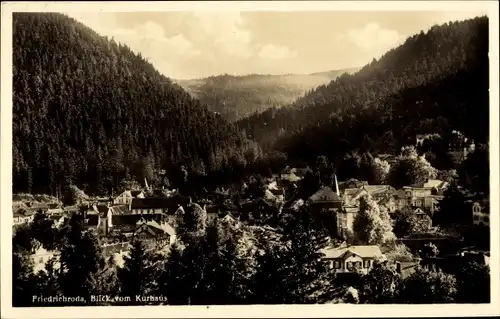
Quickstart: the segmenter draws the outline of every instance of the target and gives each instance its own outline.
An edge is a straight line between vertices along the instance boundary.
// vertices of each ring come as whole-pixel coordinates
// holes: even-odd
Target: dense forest
[[[489,108],[488,77],[488,17],[480,17],[470,20],[446,23],[410,37],[400,46],[389,51],[378,60],[374,60],[353,75],[345,74],[328,84],[317,88],[287,108],[272,109],[237,122],[249,135],[265,146],[273,146],[284,151],[292,158],[310,160],[321,154],[332,156],[341,155],[353,150],[369,150],[376,153],[383,152],[396,154],[401,146],[414,141],[415,134],[438,133],[445,136],[457,129],[480,143],[486,143],[488,139],[489,124],[488,117]]]
[[[220,113],[226,120],[235,121],[256,113],[260,113],[269,108],[279,108],[292,103],[307,92],[319,86],[327,83],[345,73],[351,73],[356,71],[360,68],[350,68],[346,69],[335,70],[310,74],[262,75],[256,74],[241,76],[222,75],[199,79],[176,81],[196,98],[208,106],[210,110]]]
[[[87,27],[62,14],[15,13],[13,24],[13,170],[14,192],[43,193],[57,195],[68,185],[73,184],[95,194],[109,192],[124,179],[135,179],[154,178],[154,173],[164,169],[171,182],[188,173],[209,174],[222,171],[229,175],[234,173],[233,168],[241,169],[259,158],[261,152],[258,146],[244,137],[239,130],[195,100],[179,86],[158,72],[139,54],[133,53],[128,47],[102,37]]]

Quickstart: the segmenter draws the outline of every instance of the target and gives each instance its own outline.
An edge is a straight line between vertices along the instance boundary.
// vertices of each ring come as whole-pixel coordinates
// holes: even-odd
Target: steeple
[[[337,178],[336,174],[334,174],[335,182],[336,193],[339,197],[340,196],[338,184]]]

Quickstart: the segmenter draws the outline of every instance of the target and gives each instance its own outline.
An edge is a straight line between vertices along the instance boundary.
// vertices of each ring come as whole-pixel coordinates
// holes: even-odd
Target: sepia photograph
[[[379,4],[357,5],[355,0],[340,11],[334,1],[316,7],[303,2],[275,4],[247,3],[239,4],[228,2],[209,5],[129,3],[99,8],[100,3],[2,5],[2,217],[2,308],[30,310],[33,317],[41,308],[120,307],[120,316],[134,309],[137,318],[145,306],[231,306],[300,305],[330,306],[330,316],[337,307],[367,305],[449,305],[453,307],[480,305],[493,314],[498,310],[498,81],[498,40],[498,3],[486,1],[453,5],[437,1],[427,7]],[[153,308],[165,315],[170,308]],[[253,316],[249,310],[236,316]],[[72,317],[85,313],[73,309]]]

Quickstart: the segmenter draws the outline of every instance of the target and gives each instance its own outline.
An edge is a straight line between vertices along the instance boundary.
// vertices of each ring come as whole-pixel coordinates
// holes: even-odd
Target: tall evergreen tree
[[[131,297],[131,304],[141,304],[136,301],[135,296],[147,296],[152,294],[157,291],[156,282],[155,278],[157,277],[156,265],[153,254],[147,250],[143,242],[136,238],[133,242],[128,255],[124,257],[124,267],[118,270],[118,276],[120,288],[119,294],[122,296]]]

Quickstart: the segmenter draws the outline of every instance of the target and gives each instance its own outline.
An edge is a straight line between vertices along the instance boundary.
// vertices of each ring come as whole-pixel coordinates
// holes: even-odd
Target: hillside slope
[[[66,185],[75,184],[90,193],[108,192],[124,179],[154,179],[156,170],[165,169],[170,180],[175,181],[181,164],[190,172],[209,173],[223,169],[230,170],[233,165],[245,165],[247,158],[255,159],[259,154],[258,146],[244,138],[238,129],[210,111],[169,79],[157,72],[151,64],[128,48],[102,37],[87,27],[61,14],[51,13],[15,13],[13,21],[13,84],[13,170],[14,192],[58,194]]]
[[[220,113],[224,118],[230,121],[235,121],[246,117],[253,114],[262,112],[271,107],[279,108],[292,103],[298,98],[315,87],[326,84],[344,73],[351,73],[357,71],[359,68],[352,68],[309,74],[265,75],[256,74],[241,76],[221,75],[200,79],[175,81],[195,97],[208,106],[212,111]]]
[[[319,87],[295,102],[290,108],[270,109],[260,114],[241,120],[238,124],[253,138],[265,145],[274,145],[279,148],[286,148],[288,152],[313,156],[319,152],[334,152],[333,149],[358,149],[372,145],[373,140],[379,140],[381,145],[388,145],[379,139],[385,134],[396,137],[398,141],[406,141],[417,129],[403,129],[407,127],[416,127],[419,121],[434,121],[431,130],[440,126],[435,120],[442,117],[447,123],[446,128],[454,128],[464,131],[466,135],[482,142],[487,140],[488,122],[488,17],[481,17],[470,20],[450,23],[433,27],[427,32],[421,32],[407,39],[404,44],[388,52],[377,61],[375,60],[353,75],[344,75],[326,85]],[[431,93],[433,99],[426,101],[431,105],[434,118],[421,118],[416,105]],[[402,93],[412,89],[413,95],[410,103],[394,103]],[[427,88],[439,85],[442,80],[447,83],[454,82],[446,90],[430,93]],[[321,147],[313,146],[314,152],[309,152],[309,147],[326,139],[329,141]],[[466,100],[454,99],[461,94],[469,94]],[[345,131],[332,136],[332,130]],[[458,118],[458,114],[472,117]],[[360,136],[352,135],[358,130]],[[340,147],[339,143],[349,146]],[[454,103],[445,107],[446,103]]]

